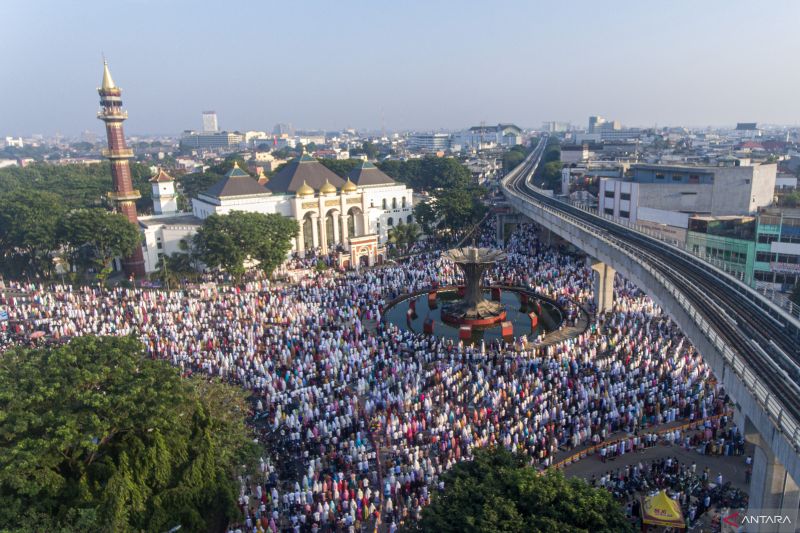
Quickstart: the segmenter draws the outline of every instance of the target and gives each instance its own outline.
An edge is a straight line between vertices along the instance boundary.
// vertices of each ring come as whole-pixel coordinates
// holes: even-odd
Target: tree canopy
[[[450,230],[455,231],[471,228],[483,218],[488,208],[482,199],[486,192],[483,187],[474,185],[470,186],[436,190],[427,201],[420,202],[413,209],[414,218],[421,226],[426,234]]]
[[[406,184],[417,191],[430,191],[441,188],[454,188],[465,187],[471,183],[472,179],[470,171],[459,161],[453,157],[443,158],[432,156],[427,156],[421,159],[411,159],[406,161],[388,160],[383,162],[378,165],[381,170],[391,177]]]
[[[411,246],[416,243],[421,235],[422,231],[419,225],[413,222],[405,224],[401,223],[389,229],[388,234],[388,238],[389,242],[400,248],[406,248]]]
[[[78,267],[85,271],[91,266],[95,269],[100,280],[104,281],[112,270],[112,261],[114,257],[126,257],[132,253],[140,243],[141,235],[137,227],[128,221],[123,215],[109,212],[104,209],[78,209],[67,214],[62,223],[62,231],[64,242],[68,247],[70,264]]]
[[[355,159],[340,160],[328,159],[320,159],[319,162],[340,177],[345,178],[350,172],[361,164],[361,160]]]
[[[504,153],[502,159],[504,172],[508,172],[512,170],[527,157],[533,146],[528,146],[516,145]]]
[[[211,268],[220,268],[237,278],[244,274],[246,260],[255,260],[259,262],[258,267],[268,275],[284,261],[292,245],[291,241],[299,232],[298,222],[278,214],[267,214],[250,212],[234,211],[225,215],[212,215],[205,219],[203,224],[195,235],[193,243],[201,261]]]
[[[548,189],[552,189],[556,191],[560,191],[561,170],[563,166],[560,160],[560,146],[559,142],[556,138],[550,137],[540,164],[536,171],[534,178],[535,182]]]
[[[37,163],[22,167],[7,167],[0,169],[0,191],[7,192],[22,190],[46,191],[57,195],[61,200],[61,204],[67,208],[79,208],[108,206],[107,193],[112,190],[110,163],[104,162],[97,164],[88,164],[55,165],[44,163]],[[131,169],[133,187],[139,191],[142,197],[137,202],[137,209],[141,212],[148,212],[152,210],[152,192],[150,182],[151,172],[147,166],[132,162]]]
[[[434,495],[431,505],[423,509],[421,522],[411,525],[411,530],[462,533],[498,532],[503,533],[547,533],[557,531],[604,533],[633,532],[632,527],[621,508],[607,491],[592,488],[583,480],[575,478],[567,479],[559,472],[551,472],[541,475],[532,467],[526,466],[525,457],[514,455],[502,448],[476,449],[474,461],[459,463],[444,475],[445,489],[443,494]]]
[[[13,277],[20,277],[24,275],[49,275],[54,269],[53,254],[61,246],[60,225],[65,212],[64,203],[58,195],[52,193],[29,189],[14,189],[0,197],[0,256],[2,271]]]
[[[187,531],[220,530],[239,514],[236,505],[240,464],[252,464],[254,445],[243,421],[248,409],[243,390],[206,379],[184,379],[168,363],[147,358],[139,341],[129,337],[82,337],[60,346],[36,349],[13,348],[0,357],[0,495],[0,529],[11,531],[164,531],[180,524]]]

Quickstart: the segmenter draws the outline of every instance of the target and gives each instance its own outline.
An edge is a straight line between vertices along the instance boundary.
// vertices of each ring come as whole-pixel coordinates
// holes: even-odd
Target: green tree
[[[432,235],[437,223],[437,213],[431,200],[422,201],[415,205],[412,210],[414,219],[419,223],[424,233],[428,235]]]
[[[448,230],[467,229],[476,224],[483,218],[488,209],[482,200],[485,191],[482,187],[472,186],[459,188],[438,190],[434,195],[435,199],[434,208],[438,215],[439,225],[439,230]]]
[[[421,229],[419,225],[413,222],[406,224],[399,224],[391,228],[388,232],[388,241],[399,248],[407,248],[416,243],[421,235]]]
[[[70,144],[70,148],[71,148],[78,151],[85,152],[91,150],[93,147],[92,143],[81,141],[82,142],[77,142]]]
[[[198,256],[192,242],[182,239],[179,243],[179,247],[181,251],[168,255],[163,255],[159,260],[156,266],[156,271],[152,276],[169,286],[177,286],[180,282],[182,278],[187,278],[192,279],[196,278],[200,267]]]
[[[37,191],[45,191],[58,195],[64,208],[108,207],[107,193],[112,190],[112,182],[110,164],[106,163],[87,165],[55,165],[43,163],[37,163],[23,167],[9,167],[0,169],[0,191],[8,192],[20,190]],[[139,212],[146,212],[152,209],[152,188],[149,182],[151,175],[149,167],[138,163],[130,163],[133,187],[140,192],[141,198],[136,202]]]
[[[339,176],[345,178],[352,170],[360,165],[361,161],[356,159],[339,160],[329,159],[320,159],[319,162],[324,166]]]
[[[205,172],[197,172],[184,175],[176,178],[176,184],[184,196],[188,198],[196,198],[198,194],[204,191],[222,179],[223,175],[207,171]]]
[[[361,148],[363,153],[366,155],[369,160],[374,160],[378,155],[379,151],[377,146],[373,143],[368,141],[364,141]]]
[[[592,488],[583,480],[574,478],[567,480],[561,473],[552,472],[542,475],[527,465],[524,457],[514,455],[502,448],[478,449],[473,461],[459,463],[444,475],[445,489],[443,494],[434,496],[431,504],[423,510],[421,522],[410,526],[411,530],[462,533],[502,532],[515,533],[547,533],[558,531],[618,533],[634,531],[622,509],[605,490]]]
[[[39,349],[14,348],[0,358],[0,496],[0,530],[17,530],[52,531],[164,531],[177,525],[188,531],[222,530],[228,522],[238,516],[236,501],[240,465],[253,463],[254,445],[243,421],[248,409],[243,390],[206,379],[182,379],[174,367],[146,356],[140,343],[132,338],[108,337],[81,337],[61,346]]]
[[[405,161],[390,160],[379,163],[379,168],[389,176],[419,191],[431,191],[442,188],[458,188],[467,186],[472,182],[470,170],[455,158],[441,158],[433,156],[427,156],[424,158]]]
[[[258,260],[258,268],[262,270],[269,276],[286,258],[288,252],[291,248],[291,240],[299,233],[299,226],[296,221],[278,214],[268,214],[234,211],[226,215],[212,215],[206,219],[196,234],[193,242],[201,261],[211,268],[221,268],[238,279],[245,273],[245,260]]]
[[[18,189],[0,196],[0,258],[3,272],[13,277],[36,275],[48,276],[52,273],[54,265],[53,258],[61,243],[59,225],[64,213],[63,201],[59,196],[48,192],[28,189]]]
[[[68,253],[70,263],[85,271],[91,266],[95,269],[98,280],[104,282],[112,270],[112,260],[116,257],[128,257],[140,243],[141,236],[139,230],[121,214],[108,212],[102,208],[75,210],[67,214],[63,221],[61,229]]]
[[[234,164],[238,164],[239,168],[244,172],[249,174],[248,166],[242,154],[230,154],[221,163],[215,164],[211,164],[208,173],[222,177],[234,167]]]
[[[559,161],[552,161],[544,164],[543,169],[539,177],[545,188],[552,189],[560,189],[561,170],[564,164]]]
[[[520,145],[516,145],[504,153],[502,158],[504,171],[508,172],[512,170],[520,163],[521,163],[530,152],[531,148]]]
[[[786,207],[795,208],[800,206],[800,191],[793,191],[789,193],[781,194],[778,197],[778,202],[779,206]]]

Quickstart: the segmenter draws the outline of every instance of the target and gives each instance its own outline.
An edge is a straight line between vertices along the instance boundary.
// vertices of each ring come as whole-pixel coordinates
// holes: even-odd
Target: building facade
[[[762,210],[757,214],[756,247],[756,253],[754,269],[755,280],[761,284],[766,284],[775,289],[787,291],[800,282],[800,209],[791,209],[770,207]]]
[[[754,217],[717,217],[698,216],[689,218],[686,240],[686,247],[689,251],[727,271],[747,284],[752,285],[754,278],[754,268],[756,248],[755,241],[756,222]]]
[[[245,141],[244,135],[234,132],[205,132],[185,131],[180,140],[180,145],[181,149],[185,149],[234,150],[243,147]]]
[[[217,116],[215,111],[203,111],[202,116],[203,133],[213,133],[219,131],[218,126]]]
[[[451,138],[449,134],[445,133],[418,133],[410,136],[408,140],[408,147],[411,149],[429,152],[443,151],[450,148]]]
[[[216,214],[221,215],[237,211],[281,214],[298,222],[301,230],[292,243],[292,250],[303,256],[309,249],[325,254],[337,247],[347,253],[343,265],[370,265],[382,261],[389,230],[395,226],[412,222],[413,195],[412,190],[390,178],[371,163],[364,162],[343,179],[313,158],[305,154],[291,162],[269,180],[262,174],[257,181],[237,166],[231,169],[223,179],[192,199],[192,213],[180,214],[164,210],[172,203],[162,203],[159,208],[163,214],[141,219],[140,224],[145,235],[144,248],[148,271],[154,271],[161,256],[180,251],[180,241],[191,239],[206,217]],[[155,202],[163,202],[171,190],[168,174],[160,173],[153,180]]]

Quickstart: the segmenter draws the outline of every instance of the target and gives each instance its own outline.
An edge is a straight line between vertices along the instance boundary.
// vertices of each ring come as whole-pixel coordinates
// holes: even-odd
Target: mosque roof
[[[102,82],[101,87],[103,89],[115,89],[116,86],[111,76],[107,61],[104,60],[104,70]]]
[[[344,185],[344,180],[311,156],[304,154],[290,162],[270,179],[266,186],[271,191],[277,193],[295,193],[304,182],[314,190],[318,190],[328,181],[332,186],[339,188]]]
[[[162,169],[160,168],[158,173],[149,180],[151,183],[166,182],[171,182],[175,180],[172,177]]]
[[[263,195],[270,194],[270,191],[256,181],[245,172],[235,163],[233,168],[219,181],[206,190],[203,194],[212,197],[220,198],[238,196]]]
[[[349,179],[358,186],[377,185],[389,185],[396,184],[395,180],[394,180],[379,169],[373,164],[365,160],[360,166],[354,169],[349,173],[348,178]]]

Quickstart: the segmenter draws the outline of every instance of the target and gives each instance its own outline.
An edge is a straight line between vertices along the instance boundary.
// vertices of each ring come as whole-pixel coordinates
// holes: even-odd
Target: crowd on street
[[[357,531],[378,520],[391,532],[409,519],[417,519],[434,492],[444,489],[444,473],[459,461],[469,460],[475,448],[496,445],[526,455],[534,467],[548,467],[559,452],[602,442],[621,431],[631,435],[631,442],[604,452],[618,455],[648,444],[646,435],[655,427],[678,420],[694,421],[725,412],[727,397],[691,344],[655,303],[630,283],[617,276],[613,310],[593,317],[588,330],[549,346],[513,346],[498,340],[479,347],[412,332],[382,320],[386,302],[403,293],[460,282],[460,271],[437,251],[427,249],[402,261],[356,272],[314,266],[325,258],[293,259],[286,268],[306,270],[297,283],[276,283],[255,277],[238,285],[213,283],[185,285],[176,290],[10,283],[0,290],[0,308],[9,318],[0,324],[0,350],[19,344],[62,342],[79,335],[133,335],[141,339],[150,358],[167,360],[185,375],[202,374],[238,384],[252,392],[252,424],[265,448],[259,470],[241,478],[240,506],[246,519],[230,531]],[[509,258],[486,273],[486,282],[524,287],[558,302],[570,324],[581,307],[592,311],[592,272],[581,257],[542,242],[534,226],[521,224],[504,244]],[[685,465],[659,464],[611,474],[598,484],[612,487],[638,480],[654,487],[686,473]],[[489,223],[480,236],[481,244],[494,245],[494,228]]]

